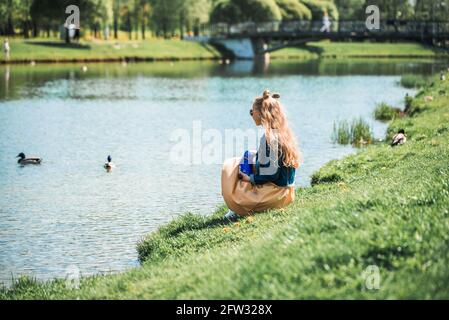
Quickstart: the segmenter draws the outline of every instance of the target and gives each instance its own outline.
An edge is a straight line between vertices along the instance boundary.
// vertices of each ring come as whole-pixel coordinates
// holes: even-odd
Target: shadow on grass
[[[221,217],[214,217],[212,218],[203,219],[200,221],[196,220],[189,223],[183,224],[178,225],[168,229],[169,230],[164,230],[164,235],[169,237],[173,237],[186,231],[190,231],[197,230],[214,228],[218,226],[223,226],[230,223]]]
[[[54,42],[50,41],[27,41],[26,43],[31,45],[35,45],[51,47],[61,49],[76,49],[87,50],[91,48],[90,45],[81,44],[77,43]]]
[[[303,45],[295,46],[297,47],[308,51],[313,54],[315,54],[321,57],[324,51],[324,49],[320,47],[306,44],[301,44]]]

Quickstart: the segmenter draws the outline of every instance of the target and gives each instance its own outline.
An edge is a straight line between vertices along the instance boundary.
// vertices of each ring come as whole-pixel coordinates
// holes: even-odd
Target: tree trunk
[[[113,23],[114,33],[114,38],[117,39],[118,39],[118,22],[116,18],[115,18]]]
[[[141,28],[142,41],[143,40],[145,40],[145,26],[146,28],[145,24],[145,21],[142,21]]]
[[[32,33],[34,38],[38,37],[38,29],[36,21],[33,20],[32,23],[33,28],[33,32]]]
[[[128,35],[129,40],[132,40],[132,27],[130,14],[128,13],[127,19],[127,23]]]
[[[180,39],[183,40],[184,38],[184,14],[183,10],[181,10],[180,15]]]
[[[28,21],[25,21],[23,24],[23,35],[25,39],[29,38],[29,25]]]
[[[65,30],[65,41],[68,45],[70,42],[70,40],[69,31],[66,27]]]

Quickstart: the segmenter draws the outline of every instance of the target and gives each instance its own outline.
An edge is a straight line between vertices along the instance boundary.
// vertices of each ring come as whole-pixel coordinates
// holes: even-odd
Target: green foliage
[[[263,22],[280,21],[283,17],[280,9],[275,0],[222,0],[217,2],[212,11],[211,16],[211,22],[225,22],[229,23],[248,22],[250,21],[255,22]],[[299,3],[295,8],[297,17],[302,16],[307,17],[308,14],[307,9],[303,8]]]
[[[275,0],[229,0],[234,4],[239,7],[242,14],[241,18],[243,19],[242,22],[251,21],[257,22],[261,22],[280,21],[282,18],[279,8],[276,4]]]
[[[338,122],[334,122],[332,140],[336,143],[343,144],[347,144],[351,143],[351,136],[350,132],[351,132],[349,123],[346,121],[342,121]]]
[[[181,0],[168,0],[164,1],[153,1],[152,8],[152,23],[155,30],[157,34],[161,34],[166,37],[170,36],[175,30],[178,26],[179,19],[181,6]]]
[[[387,104],[383,102],[379,104],[378,104],[374,112],[374,118],[377,120],[384,121],[388,121],[392,120],[399,115],[400,110],[394,108]]]
[[[347,20],[365,20],[366,18],[365,10],[366,6],[365,4],[365,0],[334,0],[335,4],[338,10],[340,19]]]
[[[239,6],[229,0],[221,0],[213,7],[210,18],[210,21],[214,23],[228,23],[232,24],[243,20],[241,11]]]
[[[10,288],[0,288],[0,299],[449,299],[449,290],[447,286],[449,257],[448,229],[449,225],[449,169],[447,162],[449,155],[449,95],[435,95],[439,90],[449,90],[449,82],[438,82],[434,87],[426,89],[422,94],[436,97],[426,110],[411,118],[396,119],[389,125],[389,135],[401,128],[405,129],[410,139],[400,147],[392,148],[387,144],[373,145],[341,160],[329,162],[313,176],[314,187],[297,189],[295,202],[283,210],[275,210],[245,218],[234,224],[225,224],[220,218],[224,213],[224,207],[211,216],[186,215],[144,238],[138,248],[142,266],[119,274],[82,278],[79,289],[66,288],[62,279],[43,283],[22,279]],[[380,273],[380,289],[368,291],[364,272],[370,264],[378,266]],[[417,97],[412,104],[424,103]]]
[[[211,46],[189,41],[172,40],[154,39],[146,41],[132,41],[96,42],[81,41],[77,44],[70,45],[66,45],[59,42],[53,42],[43,39],[34,39],[25,41],[18,39],[10,39],[11,49],[11,60],[18,62],[28,63],[32,61],[38,62],[43,60],[56,62],[60,61],[113,60],[121,61],[126,58],[131,59],[162,60],[179,60],[186,59],[190,60],[199,59],[217,59],[221,55]]]
[[[348,144],[352,144],[356,146],[361,146],[371,144],[373,140],[372,131],[368,123],[367,123],[361,118],[357,119],[354,119],[350,124],[346,121],[334,122],[333,129],[332,140],[336,143],[342,144],[344,145]]]
[[[339,15],[338,10],[336,6],[333,1],[327,0],[300,0],[311,10],[312,14],[313,20],[316,20],[320,21],[323,17],[323,16],[326,12],[334,23],[333,24],[335,27],[335,22],[339,19]]]
[[[312,14],[310,10],[302,3],[297,0],[276,0],[276,3],[279,7],[282,16],[282,20],[286,21],[291,20],[311,20]]]
[[[354,120],[351,125],[351,143],[357,146],[365,145],[367,144],[371,144],[373,140],[373,136],[372,131],[368,123],[366,122],[361,118]]]
[[[414,8],[411,4],[411,0],[397,0],[393,1],[389,0],[365,0],[365,5],[362,7],[366,8],[369,5],[375,5],[381,8],[382,16],[383,19],[405,19],[405,20],[414,18]],[[430,2],[434,1],[435,3],[440,0],[424,0]]]
[[[403,75],[401,78],[400,83],[403,87],[408,88],[419,88],[427,86],[431,83],[431,79],[428,77],[420,75],[408,74],[410,75]]]

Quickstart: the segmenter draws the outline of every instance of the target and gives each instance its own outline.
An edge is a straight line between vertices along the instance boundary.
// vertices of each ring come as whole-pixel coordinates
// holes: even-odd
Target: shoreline
[[[447,165],[449,126],[449,81],[442,83],[435,79],[435,84],[417,93],[407,117],[391,121],[386,134],[389,139],[400,128],[406,128],[410,140],[402,147],[392,148],[385,143],[370,146],[340,160],[331,160],[313,175],[321,182],[311,187],[297,189],[295,203],[284,209],[271,211],[240,220],[239,224],[221,224],[219,220],[225,210],[223,206],[209,217],[187,214],[175,219],[144,238],[138,245],[140,267],[112,275],[97,275],[81,279],[81,289],[70,289],[62,279],[45,282],[22,279],[10,289],[0,289],[0,299],[35,298],[53,299],[57,298],[106,299],[160,298],[165,299],[240,298],[316,298],[427,298],[449,298],[449,288],[432,288],[432,282],[447,277],[445,266],[449,260],[449,247],[444,245],[449,224],[447,189],[444,178],[449,176]],[[378,265],[388,278],[380,291],[359,290],[364,283],[360,276],[367,265]],[[240,273],[228,272],[225,267],[233,264]],[[217,277],[225,282],[217,287],[212,283]],[[424,97],[430,95],[436,98],[431,102],[426,102]]]
[[[132,63],[159,62],[168,62],[215,61],[219,61],[225,59],[224,57],[168,57],[164,58],[158,57],[126,57],[120,58],[97,58],[75,59],[52,59],[20,60],[0,61],[0,65],[27,65],[32,63],[41,64],[59,64],[106,63],[123,63],[121,62]],[[440,61],[449,60],[449,56],[443,55],[439,56],[425,55],[351,55],[341,56],[335,55],[333,56],[304,57],[298,56],[278,56],[270,57],[270,60],[299,60],[338,60],[353,59],[357,60],[370,59],[380,59],[378,60],[396,59],[400,60],[405,59],[424,59]],[[235,58],[230,61],[253,61],[249,59],[243,59]]]
[[[32,63],[47,64],[58,64],[81,63],[111,63],[124,62],[129,63],[152,62],[169,62],[192,61],[217,61],[223,59],[220,57],[169,57],[165,58],[153,57],[124,57],[122,58],[98,58],[76,59],[68,59],[58,60],[54,59],[26,60],[20,60],[4,61],[4,60],[0,62],[1,65],[24,65]]]

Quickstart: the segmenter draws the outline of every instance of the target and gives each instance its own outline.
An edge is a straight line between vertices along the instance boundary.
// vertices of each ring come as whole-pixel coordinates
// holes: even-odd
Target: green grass
[[[411,74],[409,75],[405,75],[401,77],[400,84],[401,85],[406,88],[421,88],[429,85],[432,81],[433,80],[429,77],[418,75]]]
[[[393,120],[388,130],[388,139],[400,128],[404,128],[409,136],[406,145],[393,148],[386,143],[373,145],[343,159],[330,162],[313,175],[313,187],[297,189],[295,202],[283,210],[275,210],[244,219],[235,224],[224,224],[220,218],[226,208],[221,208],[208,217],[186,214],[144,238],[137,247],[142,266],[120,274],[82,278],[79,289],[72,289],[62,280],[41,283],[25,278],[20,279],[11,289],[0,290],[0,299],[165,299],[169,298],[180,299],[356,299],[449,299],[449,293],[449,178],[449,94],[449,82],[438,82],[419,93],[412,103],[413,115]],[[380,289],[370,291],[365,285],[364,271],[373,264],[380,269]],[[426,94],[436,98],[427,104],[420,98]]]
[[[181,60],[204,59],[216,59],[220,57],[220,53],[211,46],[188,41],[156,39],[144,40],[111,40],[107,41],[99,40],[83,40],[79,43],[75,43],[68,45],[59,40],[42,38],[26,40],[12,38],[10,42],[11,48],[11,62],[50,62],[107,61],[127,59],[144,60]],[[296,48],[286,48],[272,53],[271,58],[276,59],[286,59],[351,58],[425,58],[448,57],[448,54],[428,46],[415,43],[371,43],[353,42],[341,43],[325,41],[309,43],[305,46]],[[1,44],[4,38],[0,38]]]
[[[385,121],[389,121],[401,115],[401,110],[397,108],[394,108],[387,104],[383,102],[379,104],[378,104],[374,112],[374,117],[376,120]]]
[[[143,41],[142,40],[130,41],[82,41],[78,44],[75,43],[67,45],[61,41],[44,39],[23,40],[21,39],[10,39],[11,53],[11,60],[23,62],[38,61],[51,61],[56,62],[60,61],[109,60],[135,59],[162,60],[199,59],[205,59],[220,58],[219,52],[211,46],[188,41],[155,39]]]
[[[426,58],[449,57],[447,53],[431,47],[417,43],[380,43],[358,42],[336,42],[322,41],[308,43],[307,46],[295,48],[287,48],[271,53],[272,58],[286,58],[307,59],[315,57],[326,58],[412,58]]]
[[[341,121],[337,123],[334,123],[333,130],[332,138],[333,142],[345,145],[350,144],[357,146],[371,144],[373,140],[373,136],[372,131],[368,123],[361,118],[353,119],[351,123],[347,121]]]

